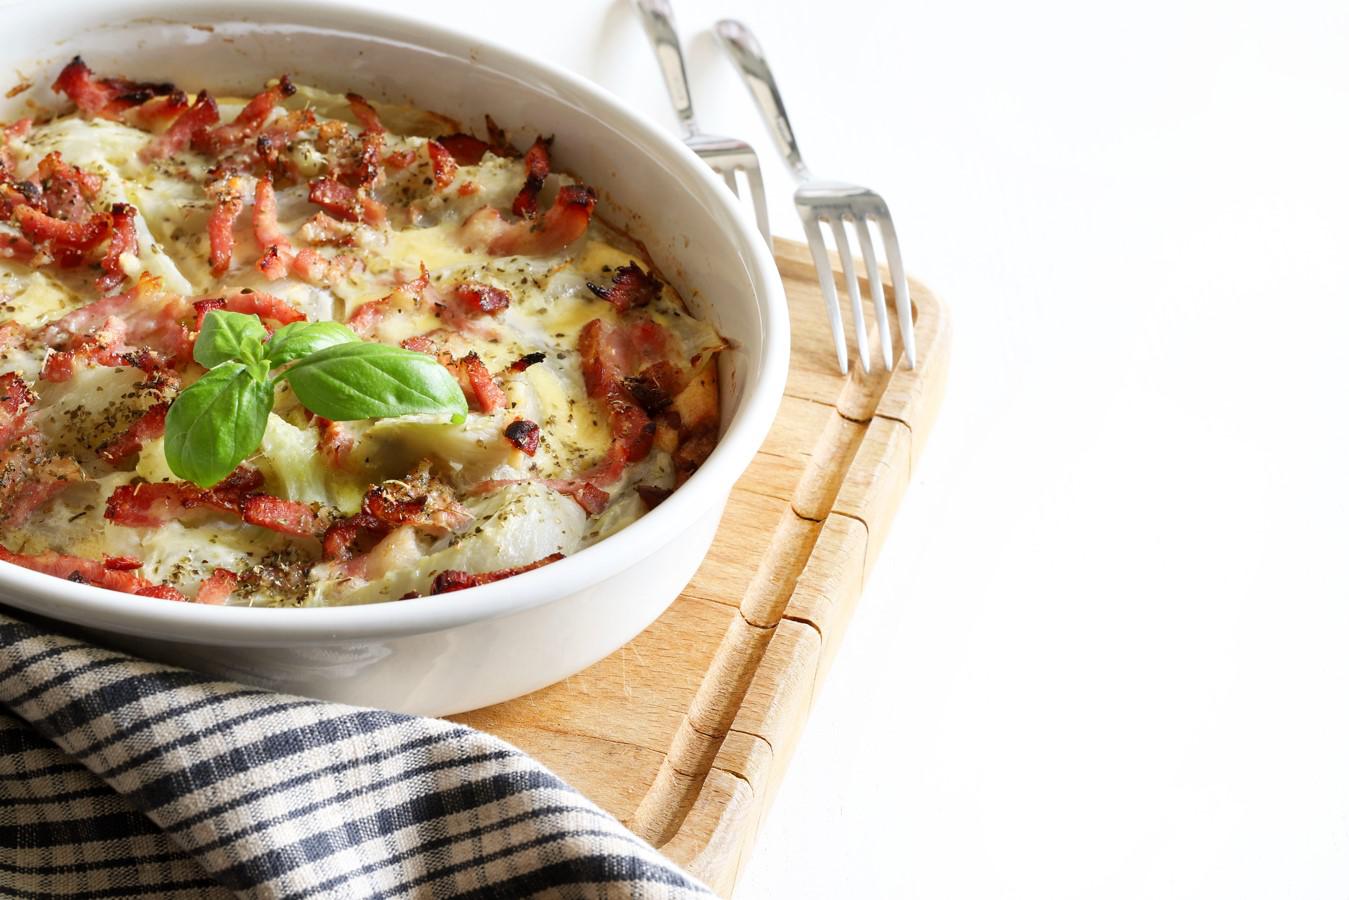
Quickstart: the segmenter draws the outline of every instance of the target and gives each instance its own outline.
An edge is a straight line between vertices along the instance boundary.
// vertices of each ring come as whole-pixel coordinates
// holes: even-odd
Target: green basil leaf
[[[452,413],[457,421],[463,421],[467,406],[458,382],[436,359],[428,355],[378,343],[356,342],[329,347],[304,358],[278,377],[289,382],[299,400],[314,413],[336,421],[398,416],[419,413]]]
[[[169,408],[165,423],[165,452],[169,467],[175,474],[204,488],[213,486],[228,475],[259,446],[274,402],[274,390],[270,382],[260,381],[244,362],[228,361],[215,367],[179,395]]]
[[[286,325],[277,330],[263,348],[266,359],[274,368],[331,346],[361,341],[359,337],[346,326],[337,322],[320,321],[316,322],[295,322]]]
[[[193,357],[202,366],[209,369],[229,360],[257,359],[261,352],[261,344],[268,334],[257,315],[247,315],[221,310],[213,310],[206,315],[194,346]]]

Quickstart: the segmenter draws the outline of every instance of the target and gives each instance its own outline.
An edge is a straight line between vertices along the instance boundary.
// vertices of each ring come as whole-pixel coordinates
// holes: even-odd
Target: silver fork
[[[648,36],[651,42],[671,100],[682,129],[684,142],[716,172],[721,175],[732,192],[740,196],[736,172],[743,171],[749,188],[758,226],[771,248],[772,243],[768,220],[766,196],[757,154],[748,143],[732,138],[710,135],[700,131],[694,116],[683,56],[673,19],[673,13],[668,0],[635,0]]]
[[[794,198],[810,247],[826,304],[840,369],[847,374],[848,356],[837,292],[821,228],[822,223],[831,228],[849,294],[857,337],[859,361],[864,372],[870,372],[870,355],[859,287],[845,225],[850,225],[865,263],[886,370],[892,369],[894,360],[887,307],[869,229],[873,221],[880,230],[887,254],[894,290],[906,366],[913,368],[916,354],[912,325],[912,307],[893,222],[886,203],[877,193],[860,186],[814,178],[803,162],[781,96],[758,41],[746,26],[736,20],[721,20],[715,27],[740,71],[798,185]]]

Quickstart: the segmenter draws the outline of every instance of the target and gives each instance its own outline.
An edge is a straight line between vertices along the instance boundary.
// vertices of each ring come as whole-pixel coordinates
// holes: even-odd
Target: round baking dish
[[[420,714],[442,715],[506,700],[562,679],[616,650],[659,616],[685,586],[708,550],[730,490],[764,439],[783,393],[788,355],[788,318],[781,280],[763,240],[723,183],[680,143],[595,85],[508,49],[422,20],[340,4],[311,2],[186,2],[114,2],[84,6],[76,17],[62,7],[31,4],[6,10],[7,31],[23,37],[0,47],[0,72],[19,72],[36,87],[0,102],[0,121],[17,117],[29,102],[58,104],[46,87],[68,58],[81,53],[95,70],[248,96],[266,79],[286,71],[297,81],[435,110],[471,123],[488,113],[512,130],[556,134],[555,163],[600,190],[600,215],[633,233],[694,309],[734,343],[721,357],[722,435],[714,453],[691,479],[651,513],[604,541],[540,570],[456,593],[357,607],[298,609],[215,607],[137,597],[59,579],[0,562],[0,603],[85,627],[99,639],[157,659],[284,691]]]

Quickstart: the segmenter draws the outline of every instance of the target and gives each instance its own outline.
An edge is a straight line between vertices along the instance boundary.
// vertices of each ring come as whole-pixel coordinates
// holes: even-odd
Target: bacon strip
[[[104,516],[114,523],[134,527],[154,527],[182,517],[191,510],[203,507],[221,512],[239,515],[245,498],[263,484],[262,474],[255,469],[242,466],[212,489],[202,489],[186,482],[164,482],[121,485],[114,489],[107,502]]]
[[[487,143],[469,134],[462,133],[439,136],[433,141],[447,152],[454,163],[465,166],[472,166],[480,164],[482,158],[490,148]]]
[[[525,371],[531,366],[543,362],[546,358],[546,353],[540,351],[536,351],[524,355],[514,361],[508,366],[507,371],[514,373],[520,373]]]
[[[450,570],[439,573],[432,579],[431,594],[443,594],[487,584],[542,567],[564,558],[565,554],[558,552],[531,563],[487,572],[471,573],[459,570]]]
[[[120,257],[123,253],[138,254],[138,240],[135,225],[136,209],[129,204],[117,203],[111,209],[111,234],[100,265],[104,273],[97,281],[97,288],[104,293],[108,293],[117,288],[127,278],[121,267]]]
[[[505,406],[508,400],[503,389],[495,382],[486,366],[475,351],[456,359],[446,359],[443,355],[440,360],[458,379],[465,394],[475,400],[477,408],[484,413],[490,413]]]
[[[53,86],[53,90],[67,95],[76,105],[81,114],[87,117],[117,118],[128,109],[143,104],[153,97],[172,93],[174,89],[172,84],[135,82],[117,78],[107,78],[95,79],[87,65],[77,56],[64,67]]]
[[[0,376],[0,447],[8,447],[26,426],[26,411],[36,399],[20,374],[16,372],[8,372]]]
[[[306,320],[306,316],[279,297],[262,291],[243,290],[222,298],[212,298],[195,301],[192,306],[196,311],[196,331],[200,331],[206,315],[212,311],[221,309],[245,315],[257,315],[265,324],[270,321],[283,325]]]
[[[174,599],[187,599],[180,593],[167,585],[157,585],[132,572],[111,567],[102,562],[71,555],[60,554],[50,550],[37,554],[27,554],[15,553],[0,545],[0,560],[32,570],[79,583],[84,583],[132,594],[136,594]]]
[[[119,465],[140,452],[147,441],[163,436],[168,403],[162,402],[152,406],[129,426],[124,432],[98,449],[98,455],[112,465]]]
[[[319,537],[323,531],[319,518],[311,506],[297,501],[291,501],[265,494],[253,494],[244,498],[240,511],[245,522],[297,537]]]
[[[225,274],[231,265],[234,243],[233,227],[243,208],[243,198],[241,194],[240,181],[237,177],[229,177],[221,187],[215,188],[216,204],[207,223],[210,243],[210,260],[212,274],[218,278]]]
[[[457,162],[449,150],[437,140],[430,140],[426,146],[432,168],[434,184],[438,190],[443,190],[451,184],[457,171]]]
[[[197,593],[196,602],[205,604],[218,605],[225,603],[236,587],[239,577],[233,572],[227,569],[217,567],[207,579],[200,586]]]
[[[206,90],[202,90],[191,107],[179,115],[168,129],[154,138],[139,154],[143,161],[161,160],[179,153],[186,148],[212,125],[219,121],[219,110],[215,101]]]
[[[488,253],[495,256],[520,255],[545,256],[557,253],[584,235],[594,211],[597,200],[594,190],[583,184],[563,185],[550,209],[539,219],[506,223],[497,209],[487,206],[472,214],[461,227],[460,235],[466,247],[485,246]]]
[[[192,145],[198,151],[218,156],[225,151],[243,146],[248,141],[258,136],[273,111],[284,98],[294,95],[296,88],[287,75],[282,75],[278,84],[267,88],[253,97],[232,122],[194,135]]]
[[[277,209],[275,193],[270,177],[265,176],[257,180],[254,199],[253,224],[256,241],[263,252],[257,263],[258,270],[269,280],[275,280],[286,275],[294,252],[292,244],[277,222]]]
[[[536,452],[540,442],[540,427],[531,420],[517,418],[507,425],[503,432],[507,441],[527,455],[532,457]]]
[[[102,178],[95,174],[86,172],[77,167],[64,162],[59,151],[52,151],[40,160],[37,167],[37,184],[41,192],[41,208],[53,217],[69,221],[86,220],[91,214],[90,202],[95,200],[102,185]]]
[[[611,286],[606,288],[587,281],[588,289],[597,296],[610,302],[618,312],[622,313],[632,308],[645,306],[661,296],[662,283],[649,273],[645,272],[634,261],[616,269]]]
[[[503,289],[477,282],[462,282],[454,286],[453,293],[465,312],[471,316],[496,315],[510,306],[511,294]]]
[[[552,139],[539,136],[524,156],[526,179],[521,189],[514,199],[511,209],[516,216],[531,219],[537,215],[537,198],[550,171],[550,150]]]

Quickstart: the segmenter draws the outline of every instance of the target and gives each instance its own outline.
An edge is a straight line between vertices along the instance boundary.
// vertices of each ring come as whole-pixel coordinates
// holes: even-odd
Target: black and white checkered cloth
[[[708,897],[708,891],[528,756],[483,733],[447,722],[269,693],[101,649],[0,613],[0,896],[58,898],[211,898],[237,895],[262,898],[509,897]]]

